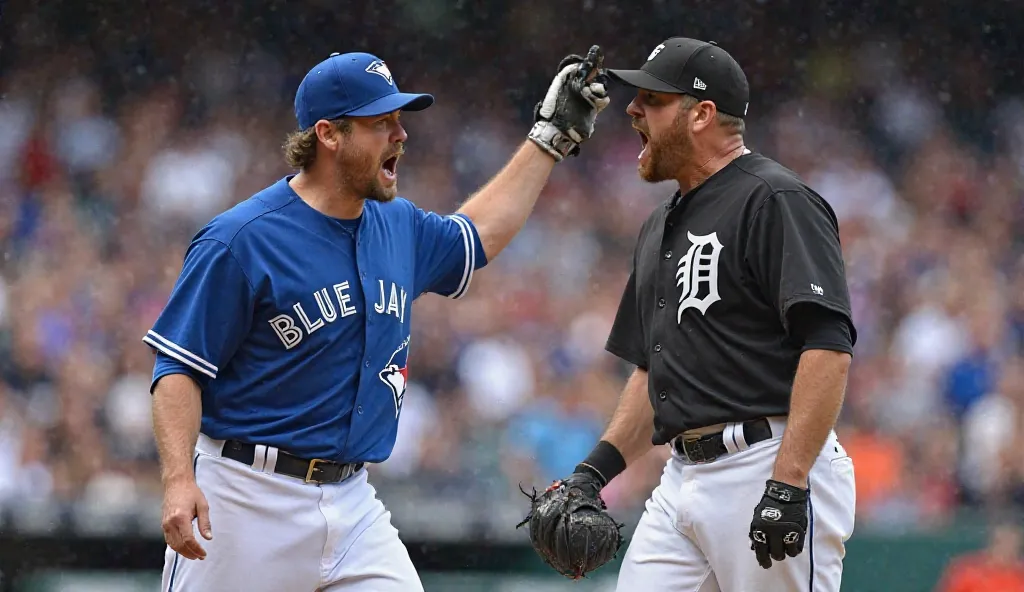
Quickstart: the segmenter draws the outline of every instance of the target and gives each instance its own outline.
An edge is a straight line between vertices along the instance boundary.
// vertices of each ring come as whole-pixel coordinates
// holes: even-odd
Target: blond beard
[[[349,187],[358,195],[370,200],[387,203],[391,201],[397,196],[397,183],[389,187],[382,186],[379,177],[379,173],[382,162],[381,157],[374,158],[367,151],[350,147],[346,148],[338,152],[337,163],[341,176],[342,191]]]

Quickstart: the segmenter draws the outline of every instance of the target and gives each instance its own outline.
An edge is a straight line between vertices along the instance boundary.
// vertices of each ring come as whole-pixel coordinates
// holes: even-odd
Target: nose
[[[396,121],[394,125],[391,141],[392,143],[401,142],[406,142],[408,138],[408,135],[401,123]]]
[[[642,118],[643,112],[638,103],[638,99],[636,96],[627,106],[626,113],[632,117],[637,119]]]

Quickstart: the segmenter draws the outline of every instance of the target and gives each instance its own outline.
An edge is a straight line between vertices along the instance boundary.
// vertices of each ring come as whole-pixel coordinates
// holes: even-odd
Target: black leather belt
[[[305,460],[280,450],[279,449],[274,472],[302,479],[307,483],[328,484],[341,482],[358,472],[363,467],[365,463],[349,463],[345,464],[319,459]],[[255,445],[232,440],[228,440],[224,443],[221,454],[224,458],[228,458],[251,466],[255,459]]]
[[[697,464],[703,464],[712,462],[728,452],[723,439],[725,432],[719,432],[698,437],[687,438],[681,435],[673,439],[672,444],[675,450],[691,462]],[[769,439],[773,436],[771,427],[767,419],[762,418],[742,423],[744,438],[747,446]]]

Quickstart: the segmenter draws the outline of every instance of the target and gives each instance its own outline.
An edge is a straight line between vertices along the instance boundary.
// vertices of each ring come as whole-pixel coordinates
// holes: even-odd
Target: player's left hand
[[[572,53],[561,60],[557,69],[558,73],[552,81],[544,98],[535,106],[535,124],[528,137],[558,161],[569,155],[579,155],[579,146],[593,134],[596,117],[610,102],[607,90],[608,77],[603,68],[603,52],[599,46],[593,45],[585,58]]]
[[[773,480],[767,480],[764,495],[755,510],[749,533],[751,548],[755,553],[758,563],[765,569],[771,568],[772,560],[783,561],[786,556],[795,557],[803,551],[808,521],[808,490]]]
[[[543,561],[563,575],[572,579],[579,579],[613,559],[623,542],[623,538],[619,531],[623,525],[616,522],[607,511],[607,506],[599,494],[604,483],[591,471],[580,471],[555,482],[539,495],[535,492],[527,495],[531,501],[530,510],[526,518],[516,526],[529,525],[531,544]]]

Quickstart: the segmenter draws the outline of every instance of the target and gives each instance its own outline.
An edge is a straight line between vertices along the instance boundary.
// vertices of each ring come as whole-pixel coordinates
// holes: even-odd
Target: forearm
[[[620,452],[627,465],[642,457],[652,448],[653,424],[653,409],[648,397],[648,372],[638,367],[630,377],[622,392],[619,403],[601,439],[610,443]]]
[[[181,480],[194,481],[193,455],[200,427],[201,415],[201,390],[193,379],[184,374],[171,374],[161,378],[154,389],[152,405],[154,432],[161,465],[161,473],[164,483]]]
[[[473,221],[488,260],[491,260],[505,248],[526,222],[555,164],[554,159],[531,141],[527,139],[504,168],[458,209]]]
[[[772,479],[792,485],[807,488],[810,470],[835,424],[844,399],[851,356],[846,353],[824,350],[808,350],[801,355],[793,386],[788,422],[776,460]]]

